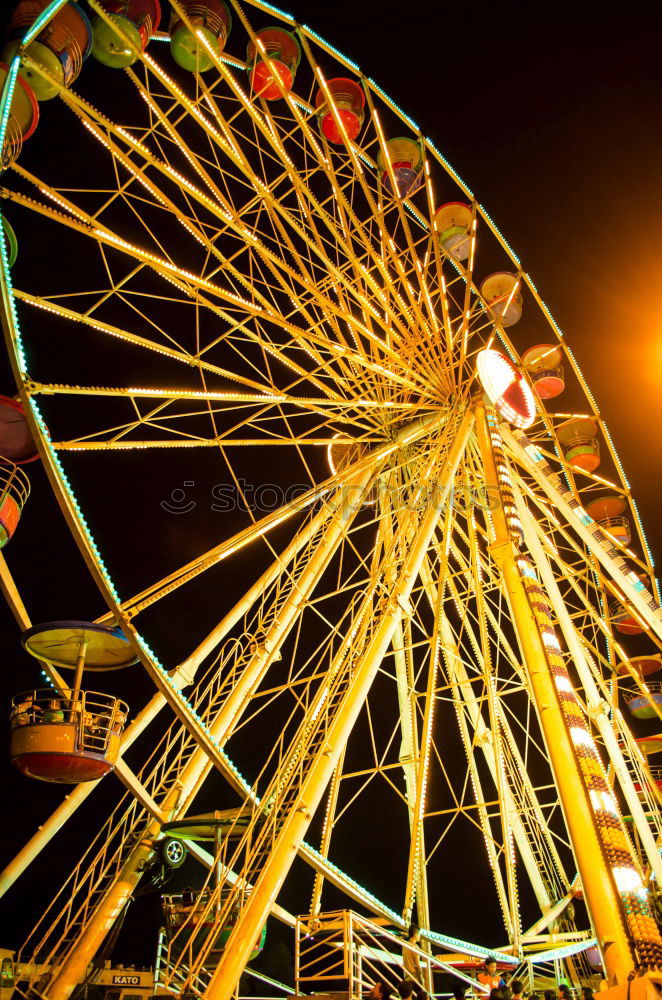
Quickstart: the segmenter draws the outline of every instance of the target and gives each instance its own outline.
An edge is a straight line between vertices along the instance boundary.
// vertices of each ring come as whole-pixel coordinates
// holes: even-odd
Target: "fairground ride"
[[[296,929],[298,989],[310,993],[337,983],[358,997],[412,918],[422,926],[421,970],[429,986],[431,952],[483,957],[488,949],[441,934],[458,833],[500,905],[503,937],[489,943],[523,972],[550,962],[579,984],[591,978],[585,952],[595,943],[614,997],[662,982],[662,944],[655,911],[662,872],[660,783],[649,761],[660,741],[634,736],[622,708],[659,720],[662,696],[647,674],[659,667],[662,621],[652,562],[629,486],[601,414],[566,341],[508,243],[439,151],[373,81],[309,28],[262,0],[173,0],[168,31],[160,30],[158,0],[89,0],[88,12],[65,0],[21,0],[9,23],[0,104],[4,233],[1,273],[4,333],[21,402],[4,400],[0,516],[7,541],[15,529],[29,488],[22,467],[33,439],[56,497],[108,610],[96,621],[30,622],[3,560],[3,585],[23,629],[23,646],[44,664],[44,688],[16,695],[11,720],[11,758],[26,776],[76,787],[3,873],[5,891],[102,783],[116,782],[116,803],[26,940],[19,957],[32,971],[18,993],[65,1000],[80,983],[158,853],[176,863],[187,849],[201,864],[200,886],[165,898],[158,990],[224,1000],[232,995],[271,914]],[[219,484],[213,526],[180,518],[168,536],[143,501],[150,484],[179,482],[182,470],[212,468]],[[365,833],[365,804],[389,817],[378,843]],[[154,690],[146,704],[137,703],[129,677],[144,670]],[[187,473],[170,506],[181,515],[189,506]],[[29,156],[46,126],[53,155]],[[375,891],[385,870],[396,904]],[[87,684],[93,670],[104,671],[97,694]]]

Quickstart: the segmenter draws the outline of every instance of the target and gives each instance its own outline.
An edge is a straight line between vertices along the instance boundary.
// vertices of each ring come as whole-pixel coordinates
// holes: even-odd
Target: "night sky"
[[[517,253],[566,336],[606,420],[637,500],[656,563],[662,558],[658,493],[662,466],[660,447],[662,356],[662,15],[607,16],[598,4],[548,8],[545,13],[495,4],[487,13],[469,5],[408,5],[374,0],[290,2],[286,8],[362,67],[422,128],[478,197]],[[67,533],[40,467],[27,466],[34,491],[18,533],[5,552],[33,620],[96,617],[103,609]],[[5,820],[0,831],[1,856],[7,860],[62,798],[62,789],[29,782],[14,773],[8,762],[3,767]],[[70,861],[74,837],[67,832],[36,871],[26,876],[4,900],[0,944],[17,945],[45,889]],[[0,616],[4,698],[37,682],[34,663],[22,652],[13,619],[3,606]],[[462,872],[452,890],[466,930],[477,907],[476,896],[462,894]],[[490,944],[490,926],[476,914],[476,936]],[[0,370],[0,393],[14,394],[7,366]]]

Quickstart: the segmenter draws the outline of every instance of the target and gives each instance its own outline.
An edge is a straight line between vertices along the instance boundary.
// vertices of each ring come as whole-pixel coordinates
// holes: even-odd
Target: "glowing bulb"
[[[592,789],[589,792],[590,800],[595,811],[606,811],[616,816],[618,815],[615,803],[611,796],[605,792]]]
[[[480,351],[477,357],[478,375],[482,386],[488,398],[502,416],[516,427],[523,429],[529,428],[535,419],[536,408],[533,392],[523,377],[505,356],[490,348]]]
[[[574,725],[570,730],[571,737],[575,745],[582,745],[593,748],[594,744],[590,734],[584,729]]]
[[[640,877],[634,869],[623,867],[615,867],[611,869],[619,892],[631,892],[640,891],[643,887]]]

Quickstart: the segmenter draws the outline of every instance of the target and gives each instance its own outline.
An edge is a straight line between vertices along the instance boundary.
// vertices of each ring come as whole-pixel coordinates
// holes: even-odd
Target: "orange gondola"
[[[81,621],[56,621],[28,629],[22,636],[23,647],[32,655],[57,667],[76,669],[71,687],[58,690],[51,688],[29,691],[15,697],[12,702],[10,748],[12,764],[25,775],[45,782],[76,783],[97,780],[112,770],[118,758],[121,736],[128,713],[128,705],[111,695],[81,690],[83,670],[104,671],[120,669],[136,662],[137,658],[129,642],[120,630],[110,626]]]
[[[549,399],[554,398],[562,393],[565,387],[562,359],[562,351],[557,345],[539,344],[526,350],[521,357],[522,364],[529,374],[533,386],[541,399]]]
[[[30,484],[27,475],[13,462],[6,458],[0,457],[0,548],[4,547],[13,535],[19,523],[22,511],[30,492]]]
[[[74,696],[48,688],[25,692],[13,698],[10,720],[10,751],[12,763],[22,774],[42,781],[60,783],[75,783],[98,780],[114,768],[119,752],[121,735],[128,712],[128,706],[118,699],[101,693],[85,691]]]
[[[631,533],[630,524],[627,518],[622,515],[627,508],[627,502],[624,497],[616,494],[607,494],[597,498],[585,504],[585,510],[593,520],[597,522],[606,534],[620,545],[625,546],[629,545],[631,540]]]

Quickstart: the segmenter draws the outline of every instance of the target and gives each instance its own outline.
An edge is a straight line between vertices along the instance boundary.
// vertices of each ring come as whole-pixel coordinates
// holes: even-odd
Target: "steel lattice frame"
[[[156,42],[118,80],[121,97],[98,109],[80,84],[61,92],[57,119],[84,162],[95,163],[94,189],[70,165],[14,163],[0,183],[17,229],[23,221],[82,267],[66,288],[40,267],[13,280],[3,261],[4,324],[12,363],[52,485],[113,619],[125,627],[157,691],[124,737],[125,751],[147,725],[162,726],[154,750],[139,766],[117,765],[127,792],[36,927],[22,953],[59,967],[47,996],[63,997],[103,939],[121,903],[137,883],[164,820],[194,812],[196,796],[219,772],[250,815],[249,828],[220,848],[227,881],[210,895],[210,906],[242,912],[219,970],[204,974],[204,951],[166,962],[165,987],[229,996],[268,911],[293,919],[275,900],[298,854],[313,870],[300,911],[320,912],[328,884],[351,902],[403,926],[415,913],[432,943],[451,943],[434,932],[438,914],[426,877],[459,823],[480,836],[503,917],[504,941],[520,955],[559,918],[571,936],[574,924],[563,913],[577,883],[559,790],[513,595],[498,554],[498,512],[510,506],[521,524],[516,541],[528,553],[564,644],[561,666],[578,692],[577,712],[617,781],[614,796],[633,817],[639,841],[632,868],[644,884],[659,870],[659,791],[618,707],[613,665],[626,658],[606,610],[614,596],[630,605],[657,646],[662,634],[658,604],[634,575],[642,572],[654,591],[653,566],[627,481],[603,420],[564,338],[506,240],[443,157],[373,81],[310,30],[266,3],[233,4],[237,37],[245,41],[271,21],[296,31],[304,53],[292,94],[270,102],[252,98],[235,36],[207,75],[175,72],[166,47]],[[173,463],[182,450],[205,451],[237,490],[257,466],[278,485],[302,484],[297,496],[227,532],[183,562],[167,551],[165,572],[135,566],[104,521],[101,501],[121,506],[121,488],[138,455],[146,470]],[[525,347],[543,340],[564,352],[566,394],[539,412],[526,440],[506,429],[486,445],[476,424],[495,418],[477,405],[476,354],[495,345],[517,363]],[[363,885],[362,870],[335,864],[334,845],[377,785],[401,812],[393,837],[400,905],[388,907]],[[339,74],[361,81],[367,114],[358,141],[330,145],[319,131],[314,93]],[[189,588],[218,581],[250,552],[257,562],[253,586],[238,600],[224,599],[219,623],[207,634],[189,618]],[[393,185],[376,164],[389,138],[406,134],[421,144],[424,184],[408,200],[392,196]],[[579,473],[564,460],[556,430],[572,413],[594,416],[604,452],[600,473]],[[515,272],[524,301],[524,320],[510,332],[490,312],[477,286],[490,269]],[[582,508],[607,488],[625,498],[637,543],[625,552],[594,526]],[[472,205],[471,251],[465,264],[445,254],[433,221],[439,204],[462,200]],[[156,658],[150,613],[162,607],[168,615],[187,614],[191,650],[181,663]],[[521,880],[542,914],[523,926]],[[6,872],[9,885],[46,838],[37,839]],[[102,358],[104,388],[91,383],[89,356]],[[52,825],[73,811],[90,790],[80,787]],[[630,923],[624,934],[639,961],[641,946]],[[303,839],[312,820],[321,838],[314,846]],[[498,458],[499,486],[489,471],[490,447]],[[466,770],[447,748],[452,738],[467,761]],[[193,848],[203,865],[215,869],[213,856]],[[56,336],[63,345],[56,358],[47,341]],[[165,705],[171,721],[153,721]],[[346,446],[344,462],[326,464]],[[277,736],[264,740],[264,719]],[[155,564],[164,559],[153,536]]]

